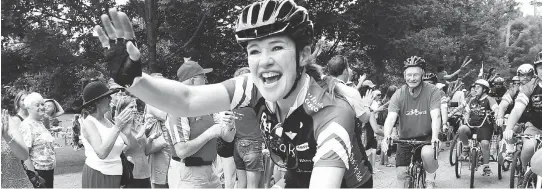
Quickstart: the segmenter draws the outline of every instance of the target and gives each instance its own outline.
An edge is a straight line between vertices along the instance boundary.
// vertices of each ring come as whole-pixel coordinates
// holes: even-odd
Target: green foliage
[[[92,27],[101,23],[98,18],[111,7],[115,7],[127,13],[133,22],[146,72],[161,72],[166,78],[176,79],[176,72],[186,56],[196,60],[204,67],[215,69],[208,77],[211,83],[220,82],[231,77],[236,69],[247,65],[246,54],[235,41],[234,28],[241,7],[249,4],[254,0],[205,0],[201,1],[185,0],[131,0],[125,5],[117,6],[114,1],[83,0],[79,1],[64,0],[28,1],[4,0],[2,6],[2,86],[13,86],[2,89],[2,100],[9,101],[10,95],[22,88],[40,92],[46,97],[56,99],[68,109],[80,97],[84,83],[91,78],[107,79],[101,46],[92,33]],[[408,1],[386,0],[362,0],[314,1],[298,0],[297,2],[307,8],[314,23],[316,39],[324,38],[326,43],[317,63],[324,65],[333,55],[345,54],[358,74],[367,73],[370,79],[381,85],[402,85],[402,63],[408,56],[419,55],[428,61],[430,71],[435,72],[438,65],[444,65],[448,72],[458,69],[466,55],[474,59],[467,70],[478,69],[483,63],[485,68],[497,66],[500,74],[509,78],[519,64],[532,62],[536,53],[542,49],[542,22],[540,18],[520,17],[515,0],[430,0]],[[466,78],[467,83],[473,80],[477,73]]]

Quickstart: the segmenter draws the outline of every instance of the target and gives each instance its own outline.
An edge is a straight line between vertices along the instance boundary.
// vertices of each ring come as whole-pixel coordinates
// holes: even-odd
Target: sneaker
[[[492,174],[491,167],[490,169],[489,165],[486,165],[483,170],[482,176],[491,176]]]
[[[430,173],[426,172],[426,188],[431,189],[435,188],[436,173]]]

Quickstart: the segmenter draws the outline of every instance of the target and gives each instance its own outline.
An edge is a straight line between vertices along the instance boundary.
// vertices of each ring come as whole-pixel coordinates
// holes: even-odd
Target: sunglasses
[[[271,131],[269,137],[263,137],[266,147],[270,152],[270,158],[273,162],[273,163],[281,168],[291,170],[297,169],[299,164],[298,155],[295,145],[285,140],[281,136],[285,135],[282,128],[282,123],[278,123]],[[262,133],[265,134],[263,130],[262,129]]]

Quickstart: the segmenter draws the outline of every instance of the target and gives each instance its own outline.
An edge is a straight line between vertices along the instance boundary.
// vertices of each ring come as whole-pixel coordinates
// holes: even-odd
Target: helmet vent
[[[246,7],[243,11],[242,16],[242,22],[243,24],[247,24],[248,23],[247,19],[248,21],[248,14],[250,7]]]
[[[304,15],[302,11],[298,11],[292,15],[290,19],[291,21],[291,23],[296,24],[300,24],[302,23],[304,19]],[[294,27],[296,26],[294,25],[293,25]]]
[[[258,17],[260,9],[260,4],[255,4],[257,5],[254,5],[252,9],[251,20],[251,24],[254,25],[257,23],[258,19]]]
[[[277,16],[277,19],[284,19],[284,17],[285,17],[291,12],[294,7],[291,3],[290,1],[286,1],[280,8],[279,12]]]
[[[276,7],[276,1],[270,1],[266,4],[264,12],[263,19],[262,18],[263,22],[264,22],[268,21],[274,11]]]

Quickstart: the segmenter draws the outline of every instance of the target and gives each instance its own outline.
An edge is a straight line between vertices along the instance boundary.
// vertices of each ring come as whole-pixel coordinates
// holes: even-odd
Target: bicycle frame
[[[518,134],[514,134],[513,138],[514,137],[520,139],[528,139],[535,140],[535,152],[542,149],[542,136],[540,135],[519,134]],[[537,181],[538,182],[534,183],[537,189],[541,189],[542,181],[542,177],[541,175],[537,175]],[[522,164],[521,166],[525,166],[527,171],[525,171],[525,174],[528,175],[527,173],[531,166],[529,161],[525,162],[524,161],[524,165]],[[520,180],[517,181],[523,183],[523,180],[528,178],[522,177],[525,175],[520,175]],[[521,140],[519,140],[516,142],[516,146],[519,145],[520,145],[524,142]],[[519,150],[519,148],[516,148],[516,150]],[[525,187],[527,186],[522,186]]]
[[[427,145],[431,145],[431,142],[424,141],[406,140],[395,140],[395,139],[391,142],[396,143],[414,145],[416,146],[411,150],[411,161],[408,167],[407,172],[408,178],[406,182],[405,180],[405,187],[409,188],[413,188],[417,185],[415,184],[421,184],[423,188],[424,187],[426,186],[425,179],[425,170],[423,166],[423,162],[421,158],[415,159],[416,152],[419,148],[424,146]],[[435,145],[434,148],[435,153],[434,155],[434,159],[437,160],[438,154],[437,145]],[[417,183],[418,179],[422,179],[421,183]]]

